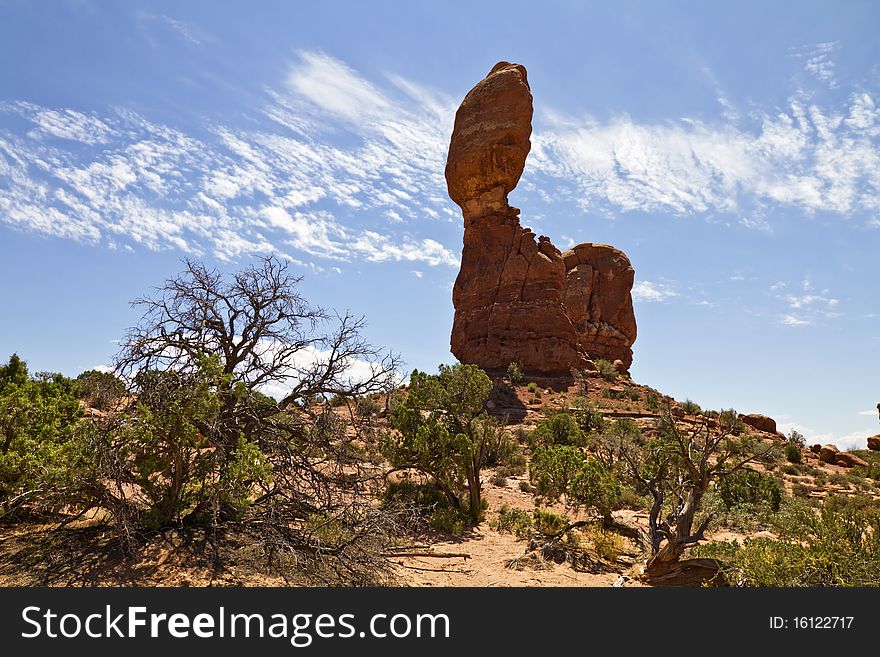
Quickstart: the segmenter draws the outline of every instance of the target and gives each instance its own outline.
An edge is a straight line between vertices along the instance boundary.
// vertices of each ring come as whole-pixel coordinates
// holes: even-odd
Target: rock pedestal
[[[460,270],[453,289],[454,318],[450,350],[462,362],[476,364],[488,370],[499,370],[516,361],[527,373],[567,376],[571,368],[584,369],[592,359],[620,360],[626,370],[631,366],[636,327],[631,298],[634,272],[624,253],[608,245],[580,244],[562,254],[548,239],[520,226],[518,209],[510,206],[507,198],[520,179],[531,144],[532,97],[524,66],[501,61],[467,94],[457,112],[445,171],[450,197],[461,207],[464,221],[464,241]]]

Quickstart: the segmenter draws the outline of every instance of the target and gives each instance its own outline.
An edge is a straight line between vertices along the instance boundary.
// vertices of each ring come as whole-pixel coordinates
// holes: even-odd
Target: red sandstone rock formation
[[[634,274],[626,255],[607,245],[581,244],[563,254],[547,238],[519,225],[519,210],[508,205],[507,195],[514,189],[522,173],[530,147],[532,98],[524,66],[501,62],[467,94],[457,112],[447,160],[446,177],[450,196],[462,209],[464,221],[464,243],[461,268],[453,290],[455,314],[451,339],[452,352],[461,362],[474,363],[489,370],[506,368],[510,362],[518,362],[526,372],[550,375],[567,375],[571,368],[583,369],[591,358],[619,359],[629,369],[636,329],[630,293]]]

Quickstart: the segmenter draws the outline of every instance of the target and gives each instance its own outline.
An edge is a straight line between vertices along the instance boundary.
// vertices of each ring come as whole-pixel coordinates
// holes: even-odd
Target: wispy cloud
[[[829,110],[793,97],[785,111],[758,114],[758,129],[747,130],[730,121],[713,125],[692,119],[660,124],[643,124],[623,114],[605,122],[546,116],[547,125],[534,135],[534,171],[557,179],[565,185],[575,185],[570,194],[584,209],[609,213],[634,210],[677,214],[718,213],[736,216],[740,224],[767,230],[765,214],[768,207],[794,207],[809,213],[820,211],[843,214],[880,208],[880,112],[869,93],[853,94],[845,108]]]
[[[366,81],[343,63],[321,53],[304,53],[292,64],[285,89],[269,93],[261,129],[242,130],[223,125],[208,126],[209,134],[196,137],[122,108],[100,117],[23,103],[0,105],[0,220],[22,229],[116,247],[131,245],[234,258],[251,253],[294,250],[319,259],[418,262],[431,266],[459,264],[455,253],[432,236],[419,234],[435,220],[453,220],[458,216],[446,194],[442,168],[454,107],[450,101],[397,77],[389,80],[384,91]],[[32,126],[24,132],[3,129],[3,115],[12,123],[24,118]]]
[[[452,249],[438,238],[438,226],[459,222],[459,212],[447,197],[443,171],[456,100],[391,73],[371,80],[341,61],[321,52],[305,51],[298,54],[278,88],[267,90],[266,101],[248,129],[213,123],[197,136],[121,108],[98,115],[21,103],[0,105],[0,221],[22,229],[120,248],[174,249],[226,258],[275,250],[330,260],[397,261],[456,267],[458,244]],[[606,121],[566,118],[551,109],[539,112],[522,192],[551,203],[558,199],[573,200],[585,209],[608,214],[635,211],[681,215],[722,214],[743,225],[768,230],[774,206],[848,215],[858,211],[880,212],[880,112],[871,94],[859,92],[842,108],[819,107],[797,96],[781,111],[759,113],[752,128],[741,127],[738,116],[730,113],[717,124],[688,119],[665,123],[640,123],[623,114]],[[640,282],[635,295],[641,301],[665,301],[678,293],[662,283]],[[798,312],[821,302],[800,293],[788,301],[787,315],[804,323]]]
[[[679,295],[670,285],[662,283],[647,281],[639,281],[633,286],[632,295],[634,300],[642,302],[662,302]]]
[[[794,48],[790,51],[793,57],[804,60],[804,70],[819,80],[828,84],[830,88],[835,88],[839,85],[835,75],[835,64],[832,58],[833,53],[840,49],[840,42],[834,41],[832,42],[821,42],[814,45]]]
[[[779,282],[770,286],[769,291],[786,309],[779,315],[777,321],[780,325],[792,327],[800,327],[813,325],[822,320],[835,319],[842,315],[838,310],[839,300],[832,296],[829,289],[815,290],[810,278],[806,276],[800,284],[800,290],[785,292],[786,289],[792,290],[794,286]]]

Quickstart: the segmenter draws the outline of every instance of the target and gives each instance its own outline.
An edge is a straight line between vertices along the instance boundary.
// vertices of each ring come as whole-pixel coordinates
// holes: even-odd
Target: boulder
[[[856,455],[849,452],[841,452],[836,455],[835,464],[848,468],[857,467],[868,467],[868,463]]]
[[[820,447],[819,458],[820,462],[835,464],[840,450],[834,444],[828,444]]]
[[[487,370],[503,370],[511,362],[518,362],[526,373],[553,376],[568,376],[572,368],[581,371],[590,367],[590,359],[620,360],[628,370],[632,360],[631,346],[637,335],[631,297],[634,272],[625,254],[607,245],[580,244],[562,254],[549,239],[519,225],[519,209],[509,206],[508,195],[520,180],[531,144],[532,95],[524,66],[501,61],[465,97],[456,113],[445,172],[450,198],[462,208],[464,235],[460,270],[453,288],[454,316],[450,349],[460,362],[476,364]]]
[[[739,417],[745,424],[760,431],[775,434],[777,433],[776,421],[774,419],[762,414],[754,413],[750,414],[742,414]]]
[[[876,435],[874,436],[868,437],[867,442],[867,449],[874,451],[880,451],[880,435]]]
[[[814,444],[809,448],[812,453],[818,454],[821,452],[822,446],[819,444]]]

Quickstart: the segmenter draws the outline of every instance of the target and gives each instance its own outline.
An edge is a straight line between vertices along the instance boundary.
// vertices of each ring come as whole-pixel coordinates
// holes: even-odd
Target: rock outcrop
[[[848,452],[841,452],[836,455],[835,463],[839,466],[848,468],[857,467],[868,467],[869,464],[864,460],[856,455]]]
[[[819,454],[819,461],[825,463],[836,464],[837,458],[840,452],[836,445],[828,444],[821,447]]]
[[[566,376],[572,368],[585,369],[591,359],[620,360],[625,370],[631,366],[636,329],[631,297],[634,272],[624,253],[607,245],[581,244],[563,253],[546,238],[520,226],[518,209],[510,206],[507,198],[520,179],[531,144],[532,97],[524,66],[501,61],[467,94],[457,112],[445,171],[450,197],[461,207],[464,221],[464,235],[461,268],[453,290],[454,319],[450,350],[461,362],[477,364],[488,370],[499,370],[516,361],[528,373]]]
[[[876,451],[880,451],[880,435],[876,435],[874,436],[868,437],[867,442],[867,446],[869,450]]]
[[[755,413],[750,414],[742,414],[739,417],[745,424],[760,431],[775,434],[777,433],[777,425],[774,419],[766,415]]]

